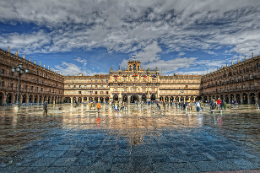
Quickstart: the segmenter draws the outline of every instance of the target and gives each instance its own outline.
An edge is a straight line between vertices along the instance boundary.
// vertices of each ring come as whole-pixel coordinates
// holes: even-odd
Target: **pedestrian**
[[[225,100],[223,106],[224,106],[224,110],[226,110],[227,106],[227,104]]]
[[[198,100],[196,104],[197,110],[198,113],[200,110],[200,102]]]
[[[194,104],[191,100],[190,105],[190,110],[192,111]]]
[[[200,102],[200,107],[202,111],[204,111],[203,107],[204,105],[203,101]]]
[[[224,103],[222,100],[220,105],[221,111],[223,109]]]
[[[101,105],[98,101],[97,106],[98,114],[101,107]]]
[[[45,101],[43,105],[44,113],[43,111],[43,116],[46,115],[47,117],[47,102]]]
[[[217,110],[221,109],[220,108],[221,101],[220,98],[218,98],[217,103]]]

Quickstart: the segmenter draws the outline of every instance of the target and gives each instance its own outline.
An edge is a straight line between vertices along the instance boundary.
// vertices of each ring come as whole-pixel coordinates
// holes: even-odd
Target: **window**
[[[245,85],[242,85],[242,88],[245,89]]]
[[[76,88],[76,85],[74,85],[74,88]]]
[[[1,87],[4,87],[4,81],[1,82]]]
[[[251,74],[249,74],[249,78],[252,79],[253,78]]]
[[[95,80],[95,83],[97,83],[97,80]]]
[[[42,85],[44,83],[43,79],[42,81]]]
[[[33,91],[33,86],[31,86],[31,91]]]
[[[25,91],[27,91],[27,85],[25,85]]]
[[[10,72],[10,76],[13,77],[14,76],[14,72]]]
[[[37,93],[39,91],[37,86]]]
[[[103,85],[101,85],[101,88],[103,88]]]
[[[5,71],[4,69],[1,69],[1,75],[3,75]]]
[[[81,85],[79,85],[79,88],[81,88]]]
[[[81,91],[79,91],[79,94],[81,94]]]
[[[108,80],[106,80],[106,83],[108,83]]]
[[[236,76],[235,81],[238,82],[238,78]]]
[[[242,81],[244,81],[244,76],[242,76]]]
[[[108,94],[108,91],[105,93]]]
[[[184,86],[187,88],[188,88],[188,85]]]
[[[253,87],[253,84],[250,84],[250,89],[254,88]]]
[[[70,88],[70,85],[68,85],[68,88]]]
[[[41,92],[43,92],[43,88],[41,88]]]
[[[95,94],[97,94],[97,91],[95,91]]]
[[[101,80],[101,83],[103,83],[103,80]]]
[[[95,88],[97,88],[97,85],[95,85]]]
[[[10,87],[13,88],[13,83],[10,83]]]

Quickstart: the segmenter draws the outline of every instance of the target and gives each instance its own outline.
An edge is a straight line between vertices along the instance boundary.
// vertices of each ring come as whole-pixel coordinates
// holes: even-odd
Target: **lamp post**
[[[12,67],[12,72],[16,72],[14,71],[18,72],[18,84],[17,99],[17,104],[19,107],[19,98],[20,84],[20,79],[22,74],[26,73],[26,75],[29,71],[28,68],[24,69],[23,68],[23,64],[22,63],[18,63],[20,64],[16,67]]]

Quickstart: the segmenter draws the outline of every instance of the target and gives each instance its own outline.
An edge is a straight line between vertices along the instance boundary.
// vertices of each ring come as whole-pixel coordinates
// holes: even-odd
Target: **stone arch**
[[[145,94],[143,94],[141,98],[141,102],[142,101],[146,102],[147,100],[147,98]]]
[[[236,100],[239,105],[241,102],[240,94],[236,94]]]
[[[255,97],[255,93],[250,93],[249,97],[250,95],[249,99],[250,97],[250,102],[248,103],[253,104],[257,103],[256,102]]]
[[[107,102],[109,102],[109,97],[106,97],[105,100]]]
[[[98,101],[98,97],[95,97],[94,100],[97,104]]]
[[[12,103],[12,97],[13,97],[11,93],[7,93],[6,98],[6,103],[8,104]]]
[[[155,101],[156,99],[156,98],[155,94],[152,94],[151,97],[151,101]]]
[[[127,102],[128,100],[127,99],[127,95],[125,93],[123,96],[123,100],[122,98],[123,102]]]
[[[135,101],[139,101],[139,99],[137,95],[135,94],[131,96],[130,101],[131,103],[135,103]]]
[[[2,92],[0,92],[0,105],[3,105],[4,101],[4,93]]]
[[[28,94],[27,96],[27,94],[23,94],[22,97],[22,103],[26,103],[27,101]]]
[[[71,103],[71,98],[69,97],[65,97],[64,100],[65,103]]]
[[[118,101],[118,95],[116,93],[113,97],[113,101]]]
[[[79,104],[80,103],[82,102],[82,98],[80,96],[78,99]]]

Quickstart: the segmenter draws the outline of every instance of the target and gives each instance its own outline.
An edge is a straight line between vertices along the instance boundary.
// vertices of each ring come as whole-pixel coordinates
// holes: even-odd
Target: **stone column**
[[[190,103],[191,96],[189,96],[189,101]]]
[[[73,103],[73,97],[69,97],[71,98],[71,103]]]
[[[127,97],[128,104],[129,104],[131,100],[131,96],[129,94]]]
[[[26,94],[26,103],[29,103],[29,94]]]
[[[40,101],[39,102],[39,98],[40,100],[39,95],[37,95],[36,103],[37,101],[38,105]]]
[[[98,97],[98,103],[100,103],[100,97]]]
[[[163,96],[163,102],[165,102],[165,96]]]
[[[183,96],[184,100],[183,98],[184,104],[186,100],[186,96]]]
[[[244,104],[243,101],[243,96],[244,95],[240,94],[240,103],[243,104]]]
[[[196,99],[196,96],[192,97],[194,98],[194,103]]]
[[[180,98],[182,97],[178,96],[179,100],[180,103]]]
[[[247,93],[247,96],[248,104],[252,104],[251,103],[250,93]]]
[[[12,94],[11,103],[15,104],[14,103],[16,102],[15,95],[16,94]]]
[[[258,94],[259,93],[255,92],[255,100],[258,105],[259,103],[259,99]]]
[[[24,96],[20,94],[19,99],[19,103],[22,103],[23,97]]]
[[[175,102],[175,96],[173,96],[173,102]]]

